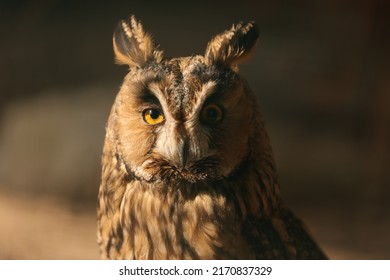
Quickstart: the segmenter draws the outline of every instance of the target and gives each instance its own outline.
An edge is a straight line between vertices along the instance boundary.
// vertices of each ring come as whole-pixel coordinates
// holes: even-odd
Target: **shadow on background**
[[[307,224],[331,258],[352,259],[390,259],[390,223],[388,202],[390,197],[390,78],[388,1],[296,1],[196,1],[183,3],[159,1],[119,1],[111,2],[64,0],[20,1],[2,0],[0,7],[0,259],[67,259],[98,258],[95,236],[95,204],[100,176],[100,158],[107,116],[126,69],[114,65],[111,36],[116,23],[134,13],[165,51],[166,56],[185,56],[203,52],[209,39],[238,21],[255,20],[261,29],[261,41],[254,59],[240,68],[257,94],[268,126],[279,170],[283,197]]]

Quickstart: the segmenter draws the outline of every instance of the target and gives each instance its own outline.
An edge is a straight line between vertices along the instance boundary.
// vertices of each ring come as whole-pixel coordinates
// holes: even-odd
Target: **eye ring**
[[[217,105],[217,104],[212,103],[205,106],[202,111],[202,118],[205,123],[213,125],[218,123],[221,122],[224,116],[224,112],[221,106]]]
[[[154,125],[161,124],[165,119],[164,115],[160,109],[154,108],[147,108],[149,109],[145,109],[142,114],[145,122],[150,125]]]

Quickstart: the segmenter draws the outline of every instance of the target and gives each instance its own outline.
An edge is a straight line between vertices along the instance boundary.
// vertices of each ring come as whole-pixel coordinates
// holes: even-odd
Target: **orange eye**
[[[203,121],[209,124],[216,124],[223,120],[223,111],[221,107],[215,104],[209,104],[205,106],[202,111],[202,115]]]
[[[165,118],[162,112],[158,109],[147,109],[143,111],[143,118],[146,123],[150,125],[154,125],[162,123],[165,119]]]

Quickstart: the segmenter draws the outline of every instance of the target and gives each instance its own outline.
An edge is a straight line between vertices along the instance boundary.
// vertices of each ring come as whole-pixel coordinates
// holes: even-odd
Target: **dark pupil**
[[[159,111],[155,109],[151,109],[149,112],[150,115],[152,119],[158,119],[160,115],[160,112]]]
[[[206,113],[207,119],[210,121],[216,121],[214,120],[218,119],[218,112],[217,110],[213,108],[209,108]]]

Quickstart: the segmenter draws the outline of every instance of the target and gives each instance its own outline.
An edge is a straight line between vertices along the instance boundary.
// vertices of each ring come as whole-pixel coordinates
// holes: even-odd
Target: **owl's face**
[[[116,142],[117,152],[130,172],[146,181],[163,180],[173,180],[193,182],[222,179],[229,176],[240,166],[248,151],[248,140],[253,135],[254,101],[253,96],[245,81],[238,75],[237,62],[249,53],[257,41],[258,31],[252,22],[246,25],[240,24],[214,38],[208,45],[205,55],[171,59],[164,59],[161,51],[156,49],[150,37],[144,33],[141,24],[131,17],[130,25],[122,21],[114,34],[114,48],[117,62],[130,65],[130,71],[126,77],[113,108],[113,116],[111,121],[115,123],[117,133],[114,137]]]

